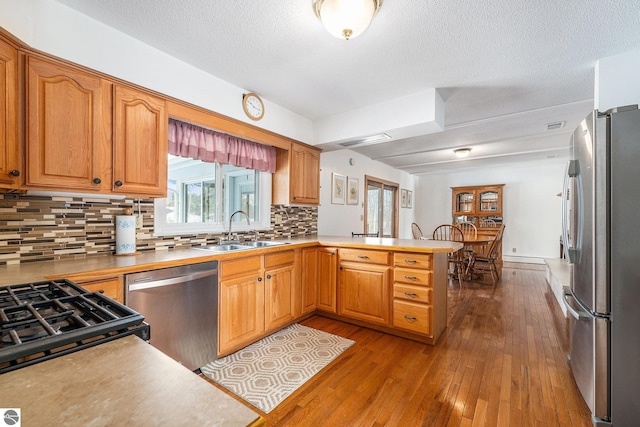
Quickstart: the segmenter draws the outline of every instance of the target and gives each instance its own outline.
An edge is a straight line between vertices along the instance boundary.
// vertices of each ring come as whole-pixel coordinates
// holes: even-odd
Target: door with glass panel
[[[397,223],[398,219],[397,210],[397,200],[398,186],[397,184],[369,177],[365,177],[366,184],[365,213],[365,233],[379,233],[379,237],[397,237]]]

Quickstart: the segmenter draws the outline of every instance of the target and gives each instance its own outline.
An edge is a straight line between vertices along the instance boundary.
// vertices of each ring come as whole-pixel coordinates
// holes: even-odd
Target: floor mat
[[[293,324],[237,352],[208,364],[201,368],[202,373],[220,385],[263,411],[268,413],[303,384],[355,343],[354,341],[298,324]]]

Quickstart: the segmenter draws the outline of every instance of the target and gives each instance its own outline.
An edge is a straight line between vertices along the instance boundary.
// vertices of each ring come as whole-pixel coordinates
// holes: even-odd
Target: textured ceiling
[[[310,0],[267,1],[209,0],[56,0],[239,87],[257,92],[271,102],[314,120],[437,87],[445,102],[445,132],[356,149],[365,155],[416,174],[529,160],[549,161],[567,156],[568,134],[592,107],[595,63],[597,59],[640,48],[640,1],[588,0],[491,0],[471,2],[464,0],[386,0],[368,31],[347,42],[329,36],[313,13]],[[452,158],[451,147],[473,146],[472,156],[463,162]],[[550,133],[545,130],[546,122],[567,121],[564,129]]]

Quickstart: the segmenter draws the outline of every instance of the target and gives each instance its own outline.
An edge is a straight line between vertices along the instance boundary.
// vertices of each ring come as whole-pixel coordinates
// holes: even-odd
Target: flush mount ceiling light
[[[343,38],[346,40],[357,36],[366,30],[370,24],[373,17],[382,5],[383,0],[313,0],[312,5],[315,13],[330,34],[338,38]]]
[[[470,154],[471,148],[462,148],[454,150],[453,150],[457,158],[465,158]]]

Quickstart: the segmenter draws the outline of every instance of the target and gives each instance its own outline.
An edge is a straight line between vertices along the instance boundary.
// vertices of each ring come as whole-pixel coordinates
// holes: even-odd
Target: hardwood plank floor
[[[541,266],[506,263],[501,280],[494,286],[487,283],[465,282],[461,289],[456,282],[449,284],[448,295],[449,308],[447,329],[437,344],[431,346],[318,316],[305,320],[305,325],[355,340],[356,344],[271,412],[263,415],[270,426],[591,426],[590,414],[573,381],[566,357],[568,346],[566,322],[548,285]]]

